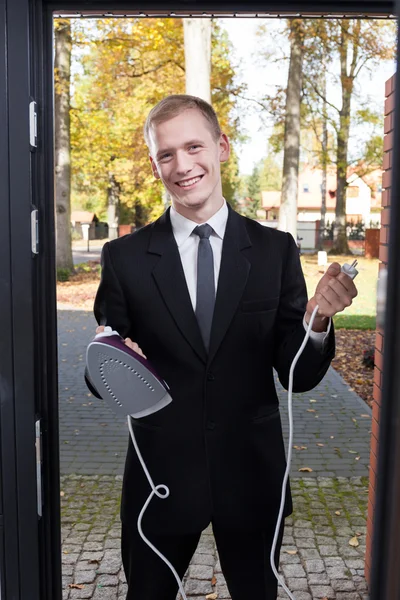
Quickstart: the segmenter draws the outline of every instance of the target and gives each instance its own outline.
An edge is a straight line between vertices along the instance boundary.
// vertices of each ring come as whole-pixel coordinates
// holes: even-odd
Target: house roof
[[[95,213],[87,211],[71,211],[71,216],[70,218],[71,222],[87,223],[91,223],[95,218],[96,217]]]
[[[298,210],[320,210],[321,206],[321,194],[322,170],[306,166],[299,172],[298,191]],[[378,169],[362,177],[362,181],[372,188],[371,199],[371,208],[377,207],[381,205],[381,192],[377,191],[382,179],[382,171]],[[327,210],[335,210],[336,202],[336,170],[330,169],[327,174],[326,206]],[[274,190],[272,191],[262,191],[262,208],[269,210],[280,207],[281,200],[281,190]],[[353,182],[349,183],[349,187],[359,187],[360,178],[353,178]],[[349,177],[354,174],[354,170],[349,170]]]

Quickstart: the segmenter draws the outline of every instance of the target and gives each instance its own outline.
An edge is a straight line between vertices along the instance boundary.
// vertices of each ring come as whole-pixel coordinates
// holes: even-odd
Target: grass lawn
[[[348,263],[351,264],[356,257],[358,261],[357,269],[359,273],[355,281],[358,291],[358,296],[354,299],[353,304],[342,313],[334,317],[334,322],[337,329],[355,329],[374,330],[376,326],[376,293],[379,259],[367,259],[361,256],[328,256],[329,263],[336,262],[340,264]],[[317,260],[317,255],[301,255],[301,262],[306,281],[309,298],[313,295],[317,284],[324,272],[322,267],[318,267]]]

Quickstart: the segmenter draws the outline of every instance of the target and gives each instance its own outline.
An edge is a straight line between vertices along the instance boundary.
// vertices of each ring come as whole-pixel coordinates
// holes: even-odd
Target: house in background
[[[382,192],[382,169],[377,169],[361,178],[349,167],[346,206],[347,220],[355,223],[362,221],[367,227],[380,225],[381,200]],[[313,168],[306,165],[299,174],[298,205],[298,221],[318,221],[321,217],[322,170]],[[269,221],[278,220],[281,197],[281,191],[262,191],[261,208],[265,213],[265,219]],[[325,221],[332,223],[335,217],[336,195],[336,170],[330,169],[327,175],[326,210]]]

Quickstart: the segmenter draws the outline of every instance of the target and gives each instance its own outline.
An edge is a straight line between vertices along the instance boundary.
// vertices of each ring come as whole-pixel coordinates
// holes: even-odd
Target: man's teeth
[[[200,181],[201,177],[197,177],[192,179],[191,180],[179,182],[179,184],[178,185],[182,187],[186,187],[194,184]]]

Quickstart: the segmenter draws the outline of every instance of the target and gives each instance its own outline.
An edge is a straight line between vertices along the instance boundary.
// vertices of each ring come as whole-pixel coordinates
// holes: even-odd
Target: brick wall
[[[383,361],[383,331],[377,327],[376,336],[373,405],[373,411],[371,441],[369,493],[367,529],[365,572],[368,581],[370,580],[372,540],[374,517],[378,447],[379,439],[379,418],[381,402],[382,371]],[[385,103],[384,139],[383,186],[379,258],[381,262],[379,268],[383,268],[387,265],[388,253],[388,243],[390,212],[391,190],[392,156],[394,119],[395,75],[386,82],[385,93],[386,98]]]

